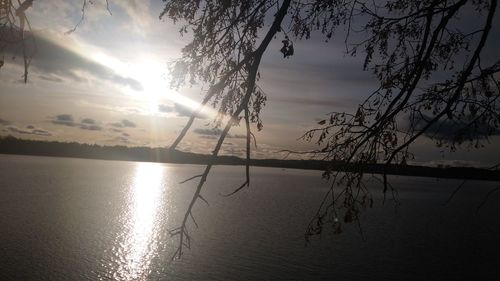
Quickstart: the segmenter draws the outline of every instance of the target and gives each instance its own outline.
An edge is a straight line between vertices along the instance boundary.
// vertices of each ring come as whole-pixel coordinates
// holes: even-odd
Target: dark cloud
[[[122,123],[124,127],[128,127],[135,128],[136,126],[136,124],[126,119],[125,119],[121,121],[123,122]]]
[[[174,105],[174,109],[178,116],[183,117],[189,117],[194,113],[194,109],[184,106],[180,104],[175,103]],[[199,113],[196,116],[196,118],[200,118],[204,119],[208,117],[207,116],[203,114]]]
[[[51,119],[51,122],[56,125],[62,125],[71,127],[75,127],[84,130],[97,131],[101,131],[103,128],[97,124],[97,123],[94,119],[88,118],[83,118],[80,122],[76,122],[74,118],[71,114],[59,114]]]
[[[119,122],[111,123],[111,127],[112,126],[116,128],[125,128],[123,127],[134,128],[138,126],[133,122],[129,120],[125,119],[124,119]]]
[[[215,128],[217,129],[210,129],[206,128],[206,129],[201,128],[197,128],[192,131],[195,133],[201,135],[217,136],[221,135],[222,131],[222,130]]]
[[[190,117],[194,112],[196,110],[177,103],[173,103],[175,104],[173,106],[162,104],[158,106],[158,110],[161,112],[168,113],[173,112],[177,113],[177,116],[182,117]],[[198,113],[195,118],[205,119],[209,117],[202,113]]]
[[[2,126],[6,126],[2,131],[2,132],[9,133],[21,134],[32,135],[45,136],[49,136],[53,135],[48,131],[40,128],[38,128],[33,125],[27,125],[24,129],[16,126],[12,124],[12,122],[0,118],[0,125]]]
[[[81,120],[81,123],[85,124],[89,124],[91,125],[96,124],[96,121],[93,119],[89,118],[85,118]]]
[[[202,138],[209,139],[215,139],[222,134],[222,130],[221,130],[217,128],[212,129],[204,128],[197,128],[192,131],[197,134]],[[236,134],[227,134],[226,138],[242,139],[246,138],[246,135]]]
[[[68,114],[60,114],[56,116],[55,117],[51,122],[54,124],[59,125],[63,125],[67,126],[74,127],[78,125],[74,120],[72,115]]]
[[[428,138],[452,141],[471,140],[479,138],[484,138],[490,135],[500,135],[500,130],[489,127],[485,125],[475,127],[469,125],[467,121],[452,119],[442,119],[429,127],[424,134]],[[418,130],[423,129],[427,124],[427,120],[432,120],[432,117],[423,115],[418,121],[417,119],[415,128]],[[406,121],[405,127],[409,127],[408,121]]]
[[[78,127],[81,129],[86,130],[97,131],[101,131],[102,129],[102,127],[98,125],[88,125],[82,124]]]
[[[41,79],[54,82],[61,82],[63,78],[79,82],[84,82],[88,80],[81,73],[86,73],[103,80],[128,87],[141,92],[143,88],[140,82],[129,77],[125,77],[120,75],[110,68],[99,62],[96,62],[77,53],[38,33],[34,33],[36,44],[36,52],[33,51],[33,46],[27,46],[30,52],[34,53],[30,67],[41,73],[37,76]],[[23,56],[18,50],[22,50],[21,46],[10,45],[5,51],[8,57]],[[17,59],[7,61],[10,63],[21,64],[22,60]],[[31,44],[32,40],[27,40],[28,44]]]
[[[162,104],[161,103],[158,107],[158,109],[160,112],[164,112],[166,113],[175,111],[173,110],[175,109],[171,106],[166,105]]]
[[[343,97],[343,96],[333,99],[329,98],[321,99],[316,99],[305,97],[301,97],[277,96],[275,97],[269,98],[269,102],[276,101],[295,104],[308,105],[324,106],[335,107],[351,107],[357,104],[359,104],[360,100],[355,98]]]
[[[10,121],[0,118],[0,125],[7,126],[5,125],[10,125],[11,123]]]
[[[38,78],[40,78],[40,79],[52,82],[56,82],[59,83],[64,81],[64,80],[58,77],[53,76],[39,75]]]
[[[199,138],[204,139],[212,140],[216,140],[220,137],[213,135],[200,135]]]
[[[30,135],[45,136],[49,136],[53,135],[48,131],[43,129],[36,128],[33,126],[27,126],[27,129],[21,129],[15,126],[9,126],[8,128],[7,126],[7,131],[11,133],[23,134]]]

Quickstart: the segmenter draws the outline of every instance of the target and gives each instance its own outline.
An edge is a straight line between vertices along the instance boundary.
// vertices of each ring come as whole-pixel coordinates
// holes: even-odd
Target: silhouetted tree
[[[6,0],[0,0],[0,68],[4,65],[5,59],[5,49],[9,46],[21,44],[22,48],[22,54],[24,70],[23,79],[26,84],[28,77],[28,70],[31,60],[33,50],[28,51],[26,45],[26,40],[33,40],[33,37],[26,37],[26,31],[31,31],[31,25],[25,13],[28,8],[32,6],[33,0],[18,1]]]
[[[315,141],[321,148],[315,152],[325,159],[344,162],[344,167],[361,166],[372,163],[403,164],[413,157],[408,148],[420,137],[425,135],[435,140],[437,145],[454,151],[459,145],[467,145],[478,149],[486,139],[498,129],[500,122],[499,85],[500,58],[481,60],[481,56],[488,39],[497,7],[497,1],[413,1],[393,0],[378,4],[374,1],[339,1],[336,9],[326,11],[319,3],[304,16],[296,20],[294,26],[298,36],[308,36],[309,30],[316,29],[312,23],[320,21],[319,29],[329,37],[338,23],[347,25],[348,34],[346,40],[347,53],[354,55],[361,52],[365,56],[364,69],[370,69],[381,84],[359,106],[355,113],[333,112],[328,119],[321,121],[318,128],[308,131],[302,138],[308,141]],[[332,180],[331,187],[316,215],[310,224],[307,235],[320,234],[326,222],[332,223],[336,231],[341,232],[341,222],[359,221],[359,213],[365,207],[371,205],[372,198],[362,181],[362,170],[356,173],[341,171],[326,170],[324,175]],[[383,173],[384,195],[389,189],[396,202],[397,193],[387,181],[387,174]],[[353,30],[361,30],[360,41],[350,44],[349,35]],[[342,186],[341,191],[334,195],[334,185]]]
[[[305,237],[321,233],[326,223],[330,223],[336,233],[342,232],[341,223],[359,222],[360,211],[374,202],[363,182],[363,165],[375,163],[404,164],[413,157],[409,150],[412,143],[424,134],[434,138],[438,146],[445,146],[452,150],[464,142],[476,147],[499,127],[499,75],[500,61],[481,61],[481,55],[487,41],[497,7],[497,0],[457,1],[428,0],[424,1],[394,0],[376,1],[341,0],[281,1],[194,1],[172,0],[167,2],[160,17],[182,22],[181,33],[191,32],[192,39],[183,49],[183,57],[174,64],[174,86],[200,81],[211,86],[202,102],[202,107],[209,103],[220,112],[214,125],[224,127],[212,154],[216,157],[229,130],[243,121],[247,129],[247,159],[250,159],[251,123],[256,123],[258,131],[263,127],[259,114],[267,98],[257,84],[261,59],[271,40],[283,31],[282,52],[285,58],[294,54],[290,37],[296,40],[309,39],[312,33],[322,33],[326,40],[333,40],[336,29],[343,25],[347,31],[345,38],[346,52],[354,56],[360,54],[365,57],[363,68],[372,71],[380,84],[353,113],[334,112],[316,128],[304,134],[303,140],[316,142],[320,148],[309,153],[335,163],[342,162],[345,168],[334,171],[328,168],[323,175],[331,180],[331,187],[309,227]],[[181,255],[184,247],[189,247],[188,220],[193,217],[192,209],[198,198],[203,200],[201,191],[212,164],[208,164],[203,174],[190,179],[200,178],[197,188],[180,227],[171,232],[180,238],[177,256]],[[194,114],[171,147],[175,149],[194,121]],[[390,191],[396,201],[396,190],[391,187],[383,174],[384,193]],[[233,193],[250,184],[247,165],[247,179]],[[334,193],[334,186],[339,186],[341,191]]]

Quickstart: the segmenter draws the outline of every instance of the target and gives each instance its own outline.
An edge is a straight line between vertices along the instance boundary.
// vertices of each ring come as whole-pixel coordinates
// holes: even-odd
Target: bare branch
[[[178,183],[181,184],[182,184],[189,181],[203,176],[203,174],[199,174],[201,175],[196,175],[184,180]]]
[[[500,186],[498,187],[497,187],[491,190],[487,193],[479,206],[477,207],[477,211],[478,211],[486,204],[489,199],[495,192],[500,191]]]

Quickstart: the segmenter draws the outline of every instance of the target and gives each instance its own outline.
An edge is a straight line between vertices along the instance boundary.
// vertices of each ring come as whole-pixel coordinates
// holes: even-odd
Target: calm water
[[[402,177],[392,177],[392,183],[399,188],[401,206],[396,210],[391,203],[382,204],[380,186],[371,182],[376,199],[374,208],[363,216],[364,241],[355,226],[349,226],[341,236],[325,235],[304,248],[303,233],[327,186],[320,178],[320,172],[254,167],[251,187],[230,198],[219,196],[242,184],[244,172],[242,167],[218,166],[212,173],[203,192],[211,206],[198,202],[194,212],[200,229],[190,228],[193,238],[192,248],[182,259],[169,264],[175,243],[166,231],[178,225],[193,191],[195,181],[180,186],[177,182],[201,172],[201,166],[0,155],[0,280],[500,280],[500,195],[493,196],[480,212],[475,211],[486,192],[500,184],[475,181],[468,182],[448,206],[442,205],[460,181]]]

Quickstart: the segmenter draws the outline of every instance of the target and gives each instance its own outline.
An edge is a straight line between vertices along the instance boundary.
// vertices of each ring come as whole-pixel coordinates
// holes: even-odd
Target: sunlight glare
[[[124,63],[118,59],[100,52],[93,52],[90,56],[92,60],[111,69],[112,71],[125,77],[129,77],[139,82],[144,89],[140,91],[129,88],[123,90],[124,93],[140,101],[145,106],[147,115],[155,115],[159,113],[159,107],[164,100],[168,100],[175,104],[178,104],[191,110],[199,109],[200,103],[194,100],[176,92],[170,89],[167,64],[156,58],[149,56],[142,56],[135,62],[128,64]],[[217,111],[209,107],[206,107],[202,110],[202,114],[213,118],[217,116]]]
[[[128,214],[125,240],[122,245],[125,257],[120,257],[121,261],[119,267],[113,277],[118,280],[133,280],[142,279],[147,275],[158,244],[158,230],[159,213],[163,200],[163,185],[165,174],[165,166],[155,163],[138,163],[136,169],[133,184],[130,191],[130,209]]]

